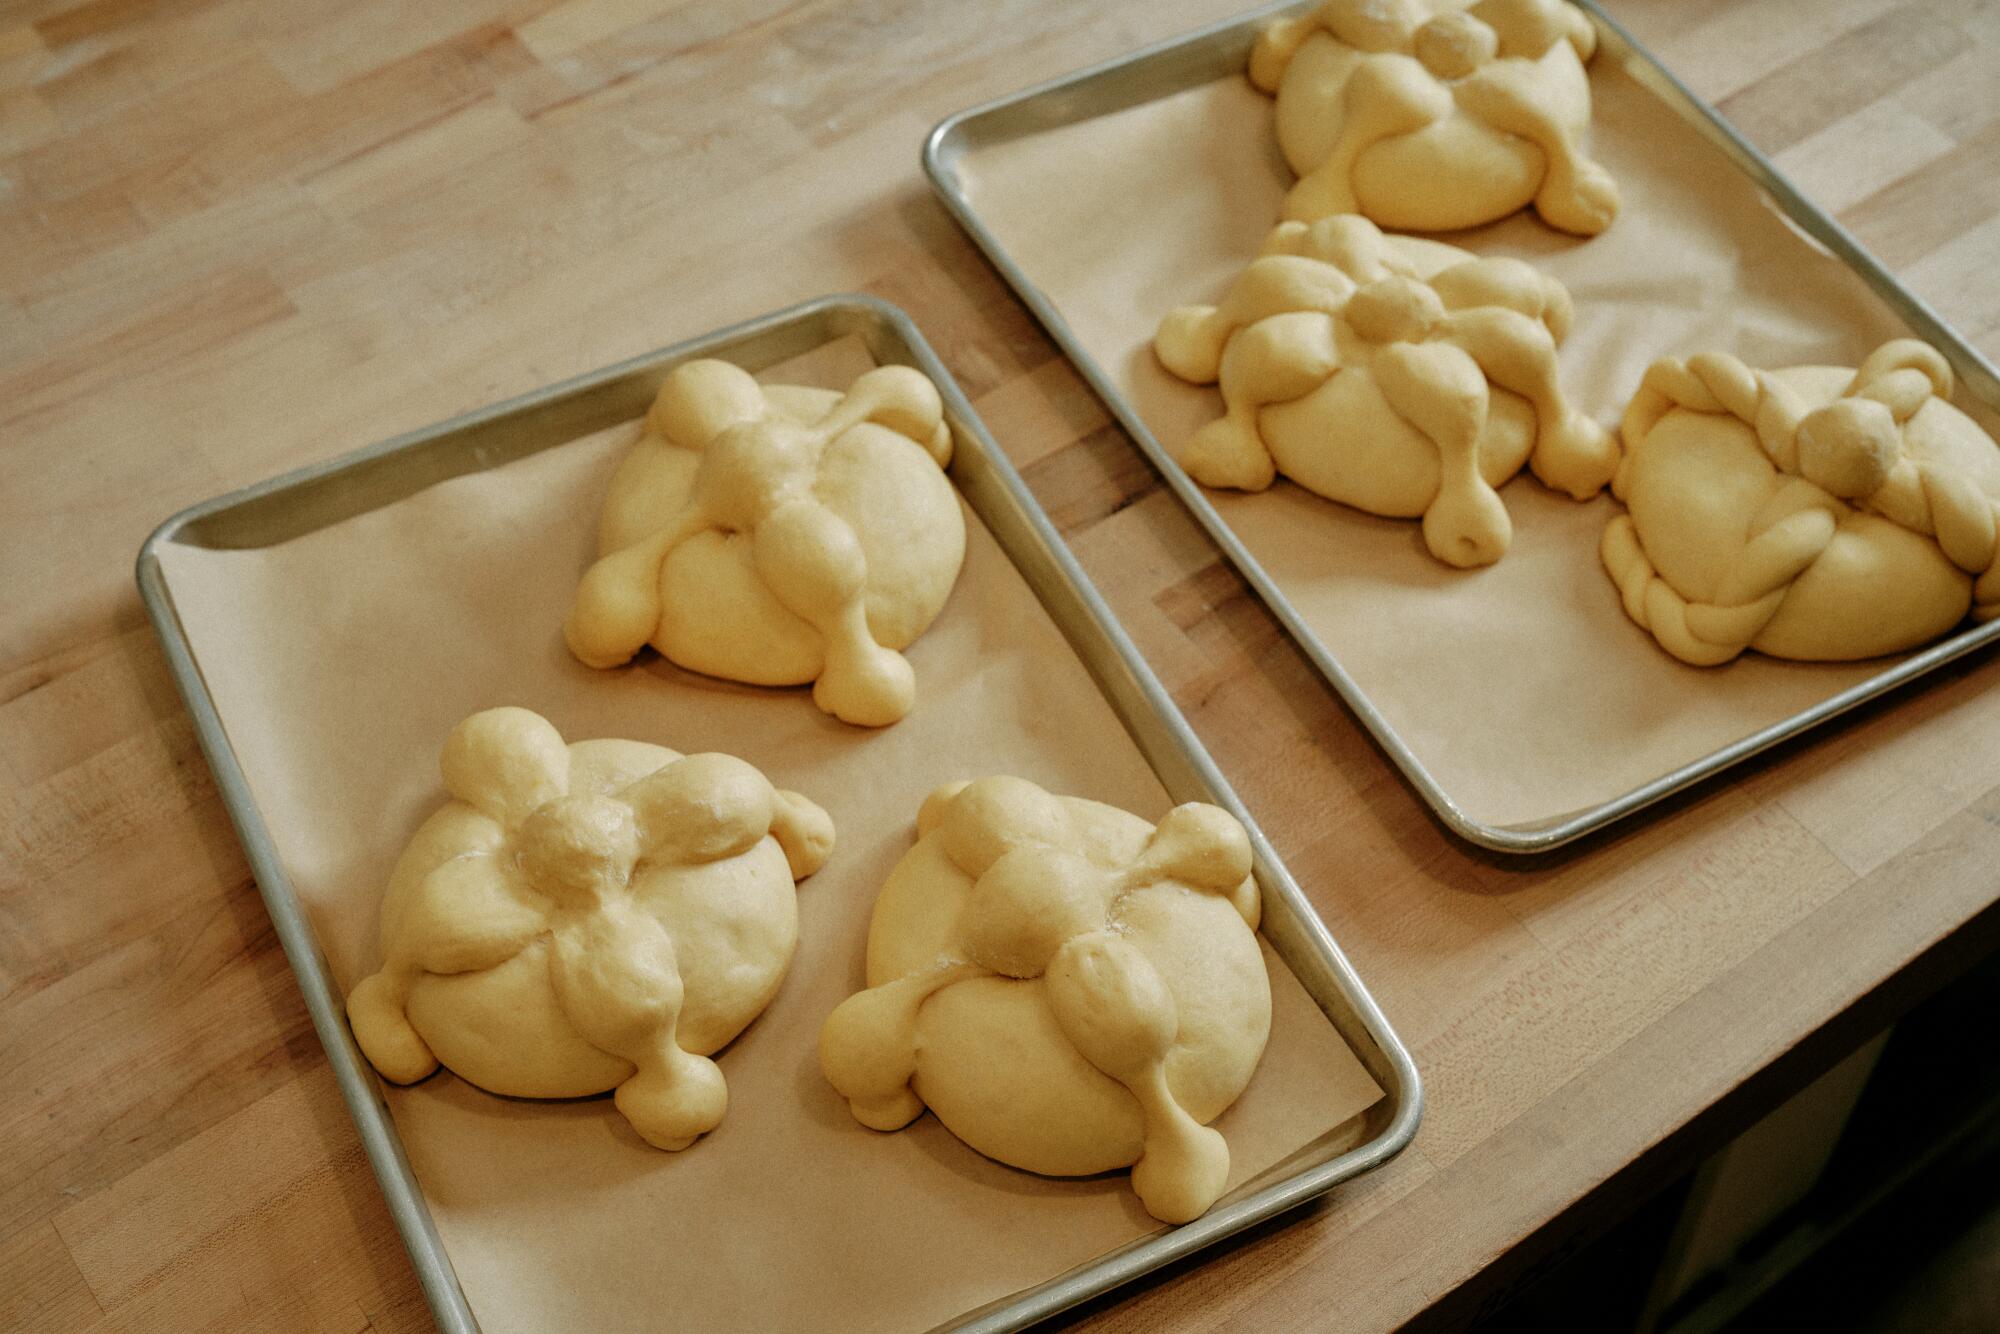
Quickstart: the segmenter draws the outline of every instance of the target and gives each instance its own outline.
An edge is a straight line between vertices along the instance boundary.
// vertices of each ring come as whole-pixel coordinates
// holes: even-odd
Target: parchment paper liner
[[[881,732],[849,728],[818,713],[803,691],[767,691],[704,679],[645,656],[635,669],[597,674],[569,659],[559,623],[593,547],[596,511],[612,466],[637,432],[629,425],[424,490],[395,504],[265,550],[210,551],[169,543],[160,554],[179,614],[281,856],[343,990],[375,965],[376,900],[403,842],[441,799],[436,751],[452,724],[479,707],[518,702],[546,714],[569,739],[614,735],[740,755],[832,812],[839,842],[830,865],[799,887],[800,945],[782,994],[721,1057],[731,1108],[718,1130],[681,1155],[646,1148],[602,1098],[544,1104],[491,1097],[445,1073],[386,1098],[469,1302],[487,1334],[560,1329],[924,1329],[1057,1275],[1155,1229],[1120,1174],[1069,1182],[1040,1178],[983,1160],[927,1116],[906,1131],[882,1136],[858,1126],[818,1072],[815,1043],[822,1018],[862,981],[862,945],[876,886],[911,843],[916,806],[935,784],[1003,771],[1158,817],[1171,801],[1032,593],[970,510],[968,562],[944,614],[911,651],[920,687],[915,713]],[[1275,991],[1272,1043],[1247,1093],[1223,1118],[1237,1186],[1317,1140],[1348,1139],[1379,1091],[1293,976],[1266,946]],[[843,386],[870,363],[852,339],[765,374],[764,379]]]
[[[1319,498],[1285,480],[1263,495],[1207,491],[1223,518],[1466,816],[1488,825],[1533,827],[1609,800],[1867,679],[1891,660],[1816,666],[1747,656],[1722,669],[1695,669],[1671,658],[1625,617],[1595,550],[1616,503],[1606,496],[1583,506],[1544,489],[1524,473],[1502,491],[1515,525],[1512,550],[1496,567],[1463,574],[1427,557],[1415,522],[1378,519]],[[1712,349],[1733,352],[1753,365],[1856,364],[1877,344],[1910,332],[1849,269],[1795,230],[1718,150],[1605,54],[1590,65],[1596,116],[1592,149],[1621,185],[1624,207],[1608,232],[1585,242],[1554,232],[1528,214],[1443,239],[1480,253],[1527,258],[1568,285],[1576,321],[1561,351],[1562,383],[1582,409],[1614,426],[1651,360]],[[1234,76],[1105,116],[965,153],[955,167],[975,210],[1169,450],[1220,411],[1219,394],[1179,382],[1158,367],[1149,346],[1160,317],[1177,305],[1218,299],[1273,226],[1291,177],[1274,145],[1270,100]],[[1961,394],[1960,401],[1990,432],[1995,416]]]

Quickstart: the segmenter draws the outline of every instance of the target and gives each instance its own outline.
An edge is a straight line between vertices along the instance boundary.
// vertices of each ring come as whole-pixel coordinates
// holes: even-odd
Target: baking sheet
[[[1543,488],[1524,472],[1501,491],[1515,523],[1513,548],[1498,565],[1467,574],[1428,558],[1415,522],[1379,519],[1316,497],[1285,480],[1261,495],[1203,490],[1224,521],[1461,815],[1460,828],[1537,829],[1604,805],[1877,676],[1896,659],[1837,665],[1785,663],[1750,654],[1721,669],[1695,669],[1675,661],[1626,618],[1595,551],[1604,524],[1620,510],[1608,495],[1581,506]],[[949,173],[970,209],[1155,436],[1170,449],[1221,409],[1217,392],[1180,383],[1157,366],[1149,346],[1159,318],[1178,304],[1215,301],[1259,249],[1292,178],[1275,148],[1269,100],[1237,73],[1104,115],[953,153]],[[1880,342],[1911,332],[1855,274],[1791,226],[1733,162],[1607,50],[1590,67],[1596,110],[1593,150],[1621,185],[1624,207],[1609,231],[1587,242],[1561,235],[1525,214],[1473,231],[1440,237],[1480,254],[1525,257],[1569,286],[1576,322],[1562,350],[1562,383],[1583,410],[1614,426],[1648,363],[1661,356],[1724,349],[1760,366],[1823,362],[1854,365]],[[1961,392],[1959,402],[1991,431],[1996,416]],[[1128,89],[1144,75],[1135,62],[1120,73]]]
[[[848,728],[818,713],[803,690],[767,691],[699,678],[647,656],[634,670],[597,674],[572,662],[560,641],[560,620],[591,551],[596,509],[610,470],[638,430],[633,424],[452,481],[280,545],[250,550],[158,549],[180,618],[286,870],[343,990],[374,966],[375,901],[402,843],[440,799],[436,748],[459,717],[495,703],[524,703],[548,715],[569,739],[610,734],[738,754],[830,809],[839,840],[831,863],[799,887],[800,948],[780,997],[721,1057],[732,1108],[716,1132],[678,1156],[647,1149],[602,1098],[544,1104],[493,1098],[444,1073],[386,1099],[468,1300],[488,1334],[557,1328],[925,1328],[1049,1278],[1155,1230],[1120,1173],[1076,1182],[1036,1178],[980,1159],[928,1117],[889,1137],[859,1127],[817,1071],[818,1024],[861,981],[864,929],[876,886],[911,842],[916,804],[939,781],[1005,771],[1157,816],[1170,801],[1079,661],[984,527],[969,513],[967,566],[942,617],[912,649],[920,703],[908,720],[877,733]],[[1253,1084],[1222,1120],[1238,1185],[1309,1145],[1359,1139],[1358,1118],[1381,1094],[1311,999],[1266,946],[1275,991],[1272,1042]],[[869,363],[852,340],[763,377],[842,386]]]

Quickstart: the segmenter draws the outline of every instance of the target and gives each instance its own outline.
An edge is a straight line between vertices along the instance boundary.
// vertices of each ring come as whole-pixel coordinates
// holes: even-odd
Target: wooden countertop
[[[1482,857],[1443,833],[1136,454],[926,190],[916,164],[921,135],[947,112],[1233,12],[1234,1],[704,0],[299,0],[17,0],[0,12],[0,1091],[0,1327],[420,1329],[428,1315],[130,581],[132,555],[159,518],[205,496],[810,295],[859,287],[913,310],[1287,858],[1420,1061],[1430,1110],[1412,1149],[1309,1213],[1090,1312],[1098,1328],[1391,1327],[1423,1312],[1460,1320],[1709,1148],[2000,936],[2000,665],[1990,653],[1582,849],[1527,864]],[[1620,0],[1615,11],[1990,356],[2000,355],[2000,5],[1962,0]]]

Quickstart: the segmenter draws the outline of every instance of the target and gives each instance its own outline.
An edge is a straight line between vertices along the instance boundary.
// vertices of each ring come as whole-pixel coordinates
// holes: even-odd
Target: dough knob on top
[[[1441,15],[1424,24],[1414,34],[1414,52],[1417,58],[1433,75],[1445,80],[1463,79],[1498,54],[1499,38],[1492,28],[1469,12],[1454,12]]]
[[[1109,893],[1105,875],[1080,857],[1052,847],[1020,846],[996,858],[978,879],[958,924],[967,960],[999,974],[1020,979],[1039,977],[1066,940],[1103,926]]]
[[[1808,413],[1798,424],[1796,440],[1799,474],[1838,498],[1852,499],[1870,495],[1884,485],[1901,452],[1900,430],[1888,407],[1871,399],[1846,397]]]
[[[558,797],[535,809],[520,825],[516,837],[520,865],[532,888],[559,906],[590,910],[623,890],[642,851],[639,828],[631,806],[610,797],[581,795]]]

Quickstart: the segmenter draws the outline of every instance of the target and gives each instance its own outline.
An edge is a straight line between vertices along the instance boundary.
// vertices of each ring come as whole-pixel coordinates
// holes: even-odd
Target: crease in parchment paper
[[[1721,669],[1692,668],[1670,657],[1626,617],[1597,556],[1598,537],[1619,508],[1607,494],[1581,505],[1542,487],[1525,472],[1501,490],[1515,527],[1512,550],[1493,568],[1454,572],[1425,555],[1417,523],[1366,516],[1281,480],[1265,494],[1206,491],[1222,518],[1465,816],[1492,826],[1535,826],[1609,801],[1866,680],[1893,661],[1805,665],[1749,654]],[[1478,230],[1438,237],[1479,254],[1524,257],[1569,286],[1576,320],[1560,353],[1562,384],[1581,409],[1613,427],[1653,359],[1708,350],[1730,351],[1754,366],[1856,364],[1881,342],[1910,332],[1855,274],[1795,229],[1719,150],[1606,54],[1592,63],[1593,152],[1619,182],[1624,204],[1609,231],[1587,241],[1557,233],[1526,212]],[[975,211],[1169,451],[1221,410],[1216,391],[1180,383],[1157,365],[1149,346],[1160,318],[1177,305],[1218,300],[1273,227],[1291,177],[1274,147],[1270,100],[1234,76],[1101,117],[970,151],[956,165]],[[1991,431],[1995,416],[1962,394],[1958,402]]]
[[[1121,1174],[1065,1182],[1018,1172],[975,1155],[928,1116],[895,1135],[861,1128],[819,1073],[815,1042],[825,1014],[861,984],[865,926],[877,886],[911,843],[918,802],[941,781],[1004,772],[1158,817],[1171,803],[1085,670],[985,528],[969,513],[967,566],[940,620],[912,648],[919,704],[905,721],[879,732],[850,728],[819,713],[804,690],[765,690],[692,676],[647,655],[632,669],[595,673],[571,660],[559,624],[592,550],[596,511],[611,469],[637,430],[629,425],[426,489],[387,507],[263,550],[210,551],[169,544],[160,555],[175,606],[282,861],[342,990],[375,966],[376,901],[405,839],[441,800],[437,748],[457,720],[480,708],[516,702],[546,714],[569,739],[610,735],[737,754],[828,808],[838,829],[832,861],[799,887],[800,946],[778,999],[720,1058],[731,1100],[719,1129],[679,1155],[645,1147],[604,1098],[541,1103],[493,1097],[443,1073],[386,1099],[468,1300],[487,1334],[560,1329],[924,1329],[1048,1279],[1155,1230]],[[1221,1119],[1238,1185],[1326,1135],[1348,1134],[1380,1093],[1298,982],[1266,946],[1275,991],[1272,1043],[1245,1096]],[[843,385],[858,369],[851,349],[764,377]]]

